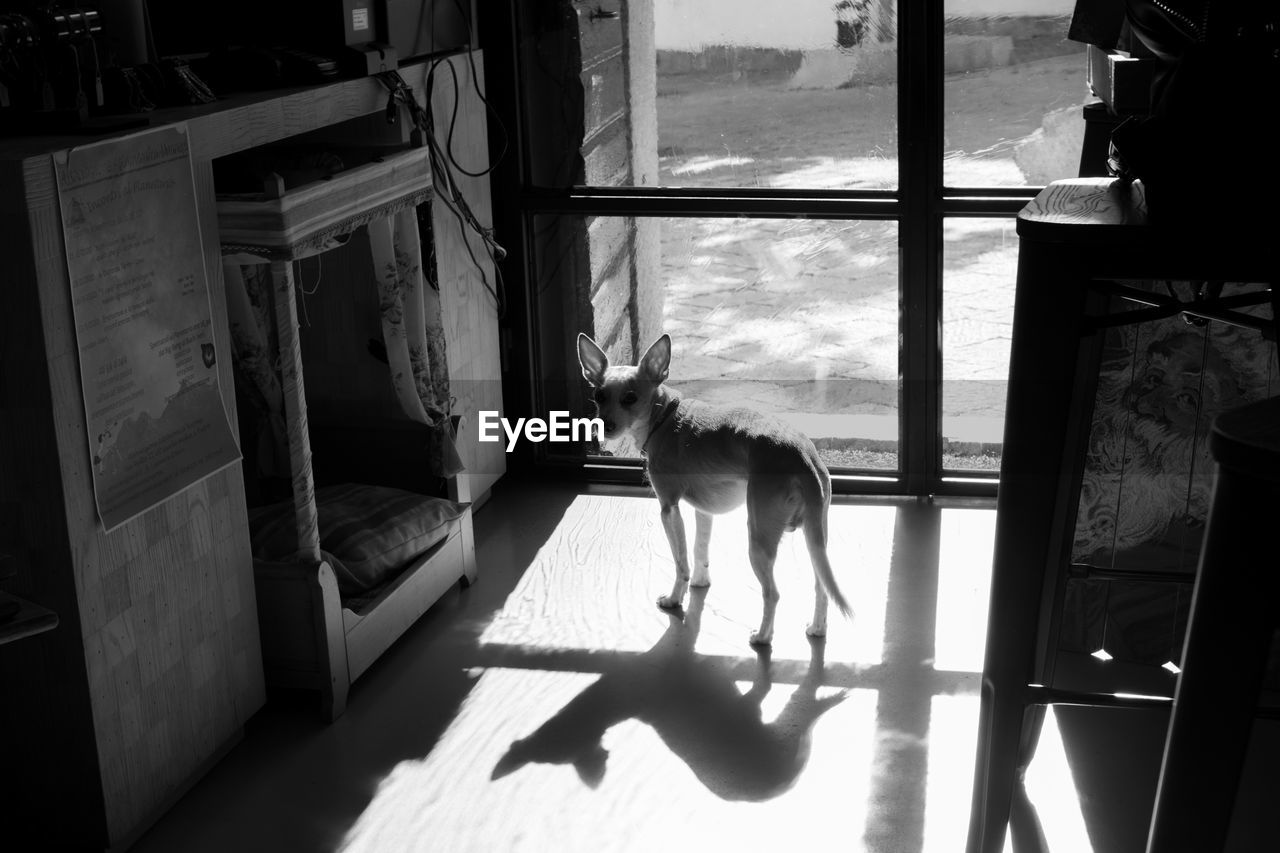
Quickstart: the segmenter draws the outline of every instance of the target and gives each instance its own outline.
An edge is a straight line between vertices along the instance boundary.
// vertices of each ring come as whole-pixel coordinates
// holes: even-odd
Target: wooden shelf
[[[71,148],[106,138],[123,136],[156,127],[186,122],[189,129],[193,157],[215,158],[323,128],[385,109],[389,96],[387,89],[376,79],[370,76],[297,87],[231,94],[207,105],[161,108],[144,115],[149,125],[96,134],[89,133],[16,136],[0,139],[0,159],[19,160],[53,151]],[[426,62],[402,66],[399,71],[421,102],[425,97]]]
[[[422,147],[399,151],[362,165],[284,192],[280,197],[230,195],[218,197],[217,208],[220,239],[224,247],[231,246],[268,260],[301,257],[308,253],[306,248],[325,235],[346,233],[371,218],[388,215],[389,211],[416,205],[431,195],[432,179],[428,148]]]
[[[56,628],[59,622],[58,615],[53,611],[12,595],[0,591],[0,613],[15,603],[18,607],[17,613],[7,618],[0,618],[0,645],[42,633]]]
[[[62,625],[27,647],[4,645],[0,654],[0,683],[24,686],[13,701],[0,702],[0,750],[6,757],[0,797],[6,804],[5,843],[52,849],[124,849],[239,737],[246,720],[265,702],[257,601],[241,466],[229,466],[107,534],[98,523],[88,463],[88,435],[53,155],[64,150],[137,131],[119,130],[98,135],[55,135],[0,138],[0,215],[7,241],[0,338],[10,342],[0,372],[6,395],[0,410],[0,465],[0,507],[21,507],[19,535],[43,556],[39,567],[20,565],[5,587],[53,609],[24,609],[22,625],[0,624],[4,640]],[[230,96],[213,104],[154,111],[149,127],[183,126],[189,146],[216,353],[230,353],[214,160],[307,134],[324,135],[324,144],[407,144],[410,121],[403,110],[393,126],[384,119],[390,92],[375,78],[362,78],[304,87]],[[498,323],[492,296],[480,276],[495,277],[478,237],[464,233],[444,204],[431,207],[456,412],[474,423],[476,410],[501,410]],[[455,137],[477,141],[462,165],[477,172],[488,163],[485,112],[468,62],[453,58],[459,86],[436,86],[430,96],[436,115],[452,115],[458,98]],[[506,467],[501,444],[478,442],[472,429],[459,442],[477,494],[490,487]],[[308,230],[308,215],[296,204],[344,186],[338,182],[294,195],[278,211],[289,232]],[[461,175],[457,183],[483,224],[491,224],[488,179]],[[309,404],[325,389],[353,387],[335,380],[347,363],[338,358],[329,374],[308,367]],[[229,421],[238,422],[230,357],[216,363]],[[420,103],[426,101],[427,62],[399,69]],[[416,152],[388,182],[424,173]]]

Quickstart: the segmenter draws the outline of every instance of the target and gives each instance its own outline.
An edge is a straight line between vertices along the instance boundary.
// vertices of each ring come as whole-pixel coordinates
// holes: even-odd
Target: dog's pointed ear
[[[578,355],[584,378],[592,385],[598,387],[603,385],[605,372],[609,365],[608,358],[601,348],[588,336],[584,333],[580,333],[577,340]]]
[[[671,340],[669,335],[663,334],[646,350],[639,363],[640,373],[645,379],[658,383],[662,383],[667,379],[671,355]]]
[[[517,740],[511,746],[491,772],[491,780],[497,780],[519,769],[529,762],[527,754],[527,745],[525,741]]]

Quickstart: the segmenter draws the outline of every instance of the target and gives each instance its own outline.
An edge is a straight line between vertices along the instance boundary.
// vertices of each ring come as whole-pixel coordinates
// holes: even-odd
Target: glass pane
[[[1086,80],[1085,45],[1065,39],[1076,0],[947,0],[945,7],[944,182],[949,187],[1003,187],[1036,186],[1078,175],[1084,128],[1082,106],[1091,100]]]
[[[674,339],[670,385],[690,397],[716,403],[748,406],[789,420],[811,437],[832,468],[896,470],[898,466],[899,326],[898,231],[896,222],[759,219],[578,217],[537,217],[540,327],[544,344],[543,376],[561,378],[543,386],[549,408],[589,411],[571,342],[579,330],[590,332],[616,363],[634,363],[636,356],[664,331]],[[626,457],[639,456],[633,442],[605,442],[605,453]]]
[[[524,4],[523,84],[535,145],[558,148],[535,159],[535,182],[543,185],[644,186],[835,189],[850,188],[894,188],[897,184],[897,51],[894,2],[884,0],[755,0],[747,6],[738,0],[607,0],[601,3],[575,3],[570,16],[551,16],[537,4]]]
[[[942,352],[943,465],[945,469],[998,471],[1001,457],[1017,263],[1017,237],[1013,218],[948,218],[944,224],[944,242]]]

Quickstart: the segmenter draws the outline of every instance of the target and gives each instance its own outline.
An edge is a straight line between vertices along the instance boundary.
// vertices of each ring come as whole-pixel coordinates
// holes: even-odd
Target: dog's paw
[[[771,634],[763,634],[758,631],[752,631],[749,637],[749,642],[752,646],[765,647],[771,646]]]
[[[681,608],[682,604],[681,600],[668,595],[663,595],[657,599],[657,606],[664,610],[677,610]]]
[[[824,625],[817,625],[811,624],[806,629],[806,635],[811,638],[818,639],[825,638],[827,633],[827,627]]]
[[[711,585],[711,581],[709,577],[700,577],[696,575],[690,580],[690,587],[693,588],[703,589],[707,588]]]

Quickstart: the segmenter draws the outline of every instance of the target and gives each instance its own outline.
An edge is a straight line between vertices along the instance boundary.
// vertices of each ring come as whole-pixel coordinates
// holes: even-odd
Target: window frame
[[[898,222],[900,268],[899,471],[832,474],[836,493],[916,496],[942,495],[991,497],[998,487],[998,474],[944,469],[942,458],[942,376],[943,224],[948,218],[1011,218],[1044,187],[948,187],[943,181],[945,124],[944,63],[945,4],[918,0],[901,0],[896,4],[898,81],[898,187],[893,190],[739,189],[668,187],[575,187],[557,190],[532,185],[528,146],[523,141],[517,0],[493,0],[493,15],[483,16],[481,37],[492,104],[499,120],[490,127],[496,144],[505,143],[512,153],[494,174],[495,223],[500,242],[508,249],[507,278],[513,295],[503,329],[504,397],[509,412],[536,413],[541,395],[541,379],[536,369],[539,339],[530,283],[536,281],[531,235],[532,220],[540,215],[888,219]],[[643,480],[642,466],[634,460],[585,459],[571,462],[549,458],[537,447],[510,467],[604,482],[638,483]]]

